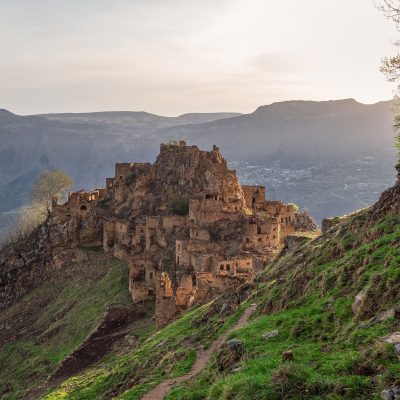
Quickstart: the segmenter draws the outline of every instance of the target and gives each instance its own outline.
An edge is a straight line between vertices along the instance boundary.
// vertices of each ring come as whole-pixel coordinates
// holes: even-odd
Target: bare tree
[[[41,172],[33,186],[31,194],[32,203],[37,207],[42,207],[49,216],[53,200],[54,201],[58,201],[67,195],[68,191],[72,189],[73,183],[72,178],[62,171],[60,170],[50,170]]]

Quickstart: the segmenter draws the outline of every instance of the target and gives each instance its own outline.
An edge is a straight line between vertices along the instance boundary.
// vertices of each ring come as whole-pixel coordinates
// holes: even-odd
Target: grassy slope
[[[247,325],[233,335],[244,342],[246,351],[239,365],[240,372],[219,371],[215,360],[193,381],[174,389],[168,396],[168,400],[177,399],[372,399],[377,398],[381,389],[390,385],[400,376],[400,366],[392,345],[383,343],[382,337],[400,328],[399,321],[391,318],[379,323],[373,318],[379,313],[400,304],[400,216],[388,216],[373,226],[366,226],[367,210],[342,221],[329,235],[314,239],[269,265],[253,284],[249,301],[256,301],[259,305],[258,312]],[[215,303],[195,309],[151,337],[138,349],[124,356],[112,355],[104,362],[69,380],[48,395],[47,399],[97,399],[118,397],[126,399],[135,399],[158,382],[170,376],[177,376],[189,370],[194,360],[193,346],[209,343],[239,316],[241,309],[224,318],[213,310]],[[366,292],[358,317],[354,317],[351,306],[357,293],[363,288]],[[295,360],[282,362],[280,353],[285,350],[293,350]],[[277,336],[268,340],[262,339],[262,333],[276,329],[280,332]]]
[[[38,287],[13,306],[0,313],[0,320],[4,321],[22,318],[26,318],[27,322],[18,334],[16,340],[10,341],[0,349],[0,399],[14,399],[21,398],[25,389],[41,383],[73,349],[79,345],[100,321],[107,306],[114,305],[132,305],[127,288],[127,269],[125,264],[116,259],[103,257],[88,250],[88,261],[72,262],[68,267],[56,272],[53,277]]]
[[[179,376],[190,370],[195,360],[195,352],[192,346],[201,345],[208,345],[233,324],[237,321],[246,304],[230,315],[223,318],[215,311],[220,309],[220,305],[209,304],[190,311],[177,321],[152,335],[137,349],[128,354],[113,353],[96,365],[78,376],[70,379],[48,394],[47,399],[94,399],[111,398],[138,399],[141,395],[161,381],[168,378]]]
[[[393,384],[400,376],[400,364],[395,354],[393,346],[383,342],[382,338],[400,328],[400,323],[393,318],[378,323],[373,317],[379,313],[400,304],[400,216],[389,216],[373,227],[362,230],[367,213],[364,212],[343,222],[339,229],[327,237],[321,237],[305,245],[294,253],[285,256],[268,267],[255,283],[254,299],[260,303],[260,314],[234,336],[244,342],[247,354],[241,363],[242,371],[235,373],[218,373],[215,362],[187,387],[175,388],[169,395],[168,399],[325,399],[378,399],[382,389]],[[355,296],[362,288],[366,291],[366,297],[361,305],[359,318],[354,318],[351,307]],[[286,350],[293,350],[295,360],[288,362],[281,362],[281,353]],[[262,338],[262,333],[278,329],[278,336],[267,340]]]

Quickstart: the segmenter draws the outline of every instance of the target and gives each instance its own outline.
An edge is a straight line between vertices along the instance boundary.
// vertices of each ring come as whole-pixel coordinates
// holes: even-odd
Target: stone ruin
[[[102,244],[105,252],[126,261],[129,268],[129,289],[133,302],[155,301],[155,319],[158,326],[162,326],[175,318],[183,311],[195,304],[202,304],[250,279],[269,260],[281,249],[284,237],[300,231],[317,230],[317,225],[307,213],[298,213],[294,205],[267,200],[264,186],[250,186],[240,185],[235,171],[229,169],[217,146],[213,146],[212,151],[202,151],[196,146],[187,146],[184,141],[171,144],[161,144],[160,152],[154,164],[146,163],[116,163],[114,178],[106,178],[106,188],[88,192],[82,191],[70,194],[67,202],[63,205],[53,204],[53,217],[59,221],[74,217],[82,219],[100,215],[103,220]]]
[[[89,211],[97,208],[100,201],[106,197],[106,189],[95,189],[95,190],[88,192],[82,190],[77,192],[69,193],[67,201],[62,205],[58,205],[56,200],[53,200],[52,207],[52,216],[55,221],[62,221],[65,217],[69,218],[73,216],[77,217],[78,216],[83,217],[87,215]]]

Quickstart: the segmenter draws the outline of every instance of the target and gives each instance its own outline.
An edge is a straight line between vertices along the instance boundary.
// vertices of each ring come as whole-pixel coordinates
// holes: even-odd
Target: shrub
[[[294,207],[294,211],[297,213],[299,210],[299,206],[297,204],[293,203],[289,203],[288,205],[290,205]]]
[[[294,399],[308,399],[317,396],[324,395],[331,392],[332,388],[329,382],[326,381],[316,374],[314,374],[304,366],[295,364],[291,362],[280,366],[272,375],[270,387],[276,393],[277,398]]]
[[[177,197],[172,201],[171,206],[172,212],[176,215],[182,215],[180,216],[188,215],[189,211],[189,199],[184,197]]]
[[[137,170],[134,170],[131,172],[125,177],[124,182],[126,186],[130,186],[137,178],[138,177],[138,173]]]

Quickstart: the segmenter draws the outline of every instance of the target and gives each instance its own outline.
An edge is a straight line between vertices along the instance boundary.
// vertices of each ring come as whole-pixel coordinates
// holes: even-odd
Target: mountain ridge
[[[248,183],[259,181],[271,188],[270,192],[273,197],[294,201],[302,207],[308,206],[319,221],[326,215],[349,213],[352,209],[363,207],[375,201],[378,193],[391,183],[394,176],[391,166],[395,162],[396,153],[393,146],[391,101],[367,105],[351,100],[335,100],[323,102],[297,101],[261,106],[251,113],[226,117],[228,114],[190,113],[175,117],[153,116],[149,113],[141,113],[121,117],[113,112],[96,114],[94,119],[90,113],[52,114],[19,116],[3,112],[0,116],[0,187],[0,212],[12,211],[26,204],[27,194],[37,173],[43,169],[56,168],[63,169],[74,178],[75,189],[93,188],[102,182],[102,177],[112,175],[114,162],[137,160],[141,162],[154,161],[159,143],[182,139],[208,149],[216,142],[233,163],[241,178]],[[332,210],[328,199],[329,185],[341,198],[337,207]],[[337,178],[332,176],[334,170],[346,177],[343,187],[337,188]],[[372,187],[369,191],[361,185],[367,180]],[[302,109],[305,103],[309,111],[292,113],[297,109]],[[8,224],[8,219],[4,214],[0,224]],[[301,107],[287,107],[288,104],[302,104]],[[362,110],[354,114],[353,109]],[[326,109],[321,115],[320,108]],[[247,166],[257,166],[253,170]]]

